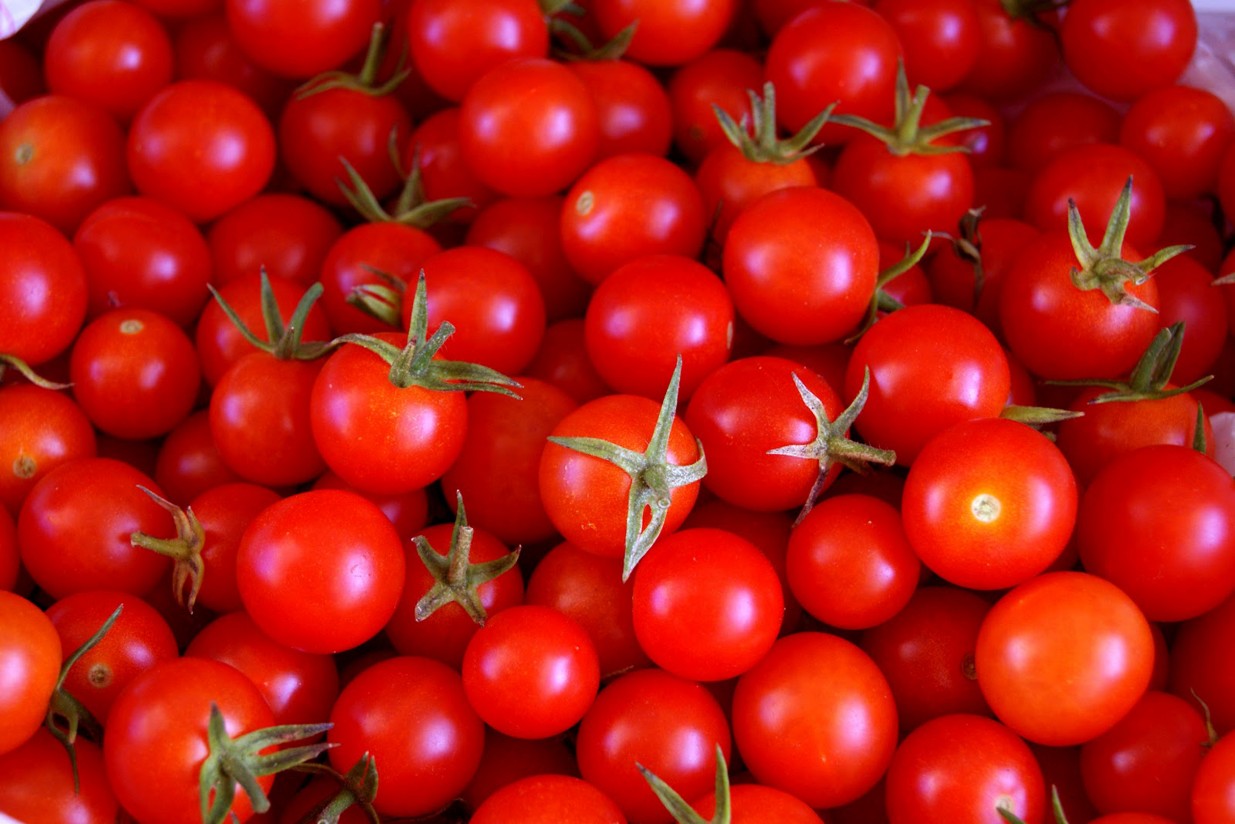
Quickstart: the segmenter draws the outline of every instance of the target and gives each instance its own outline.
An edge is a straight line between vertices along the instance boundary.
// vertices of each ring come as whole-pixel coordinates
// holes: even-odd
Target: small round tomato
[[[1160,178],[1167,197],[1177,200],[1190,200],[1216,190],[1218,171],[1223,153],[1235,138],[1235,117],[1219,97],[1209,90],[1180,85],[1171,85],[1140,95],[1124,115],[1119,132],[1119,142],[1136,152],[1152,166]]]
[[[1066,746],[1084,743],[1111,729],[1138,701],[1151,681],[1155,643],[1147,621],[1130,597],[1108,581],[1088,573],[1067,571],[1042,574],[1012,589],[993,606],[982,623],[974,653],[980,688],[998,718],[1027,740],[1050,746]]]
[[[760,88],[762,81],[761,63],[751,54],[731,48],[717,48],[678,67],[668,80],[667,88],[673,113],[674,146],[693,164],[697,164],[713,149],[728,142],[718,122],[713,106],[720,108],[737,122],[750,117],[749,91]]]
[[[1046,569],[1066,547],[1076,521],[1078,494],[1076,483],[1065,457],[1049,439],[1027,425],[1001,418],[987,418],[958,423],[929,441],[910,469],[902,499],[902,515],[908,540],[925,565],[945,580],[970,588],[995,590],[1021,584]]]
[[[339,219],[325,206],[306,196],[288,193],[272,192],[257,195],[223,215],[211,224],[205,233],[213,264],[213,283],[222,290],[230,282],[243,276],[255,276],[264,268],[273,281],[284,279],[307,286],[318,280],[326,254],[343,231]]]
[[[61,643],[54,624],[38,607],[24,597],[8,591],[0,591],[0,672],[4,673],[5,688],[0,694],[0,754],[11,752],[26,743],[44,722],[52,694],[58,680],[62,657]]]
[[[244,607],[259,628],[276,641],[306,652],[331,653],[354,648],[378,633],[394,613],[404,581],[404,555],[400,539],[392,524],[377,506],[356,493],[340,490],[314,490],[293,495],[269,506],[253,520],[243,534],[237,557],[237,578]]]
[[[374,806],[381,815],[395,817],[420,817],[440,810],[464,790],[480,763],[485,737],[484,724],[467,701],[459,673],[442,663],[421,657],[399,656],[367,666],[343,688],[331,712],[328,740],[336,746],[329,751],[330,764],[345,774],[366,753],[379,765],[381,779]]]
[[[874,787],[887,768],[897,744],[897,711],[888,683],[872,660],[855,645],[837,636],[819,632],[800,632],[779,639],[761,661],[739,678],[733,697],[732,717],[735,742],[744,762],[759,782],[791,792],[815,808],[833,807],[852,802]]]
[[[493,729],[515,737],[537,739],[561,734],[578,722],[594,701],[599,684],[600,670],[595,648],[584,628],[572,618],[550,607],[521,604],[499,612],[473,635],[464,653],[461,672],[465,694],[478,715]]]
[[[33,366],[46,362],[69,348],[81,327],[87,312],[87,278],[78,256],[66,237],[43,219],[16,212],[0,212],[0,246],[6,250],[0,268],[0,353],[16,357]]]
[[[1223,824],[1235,816],[1235,749],[1235,734],[1223,736],[1213,744],[1198,768],[1192,788],[1191,819],[1195,824]]]
[[[24,745],[0,757],[0,810],[17,821],[110,822],[117,820],[120,810],[107,778],[102,754],[99,745],[81,736],[74,743],[74,759],[71,763],[62,744],[46,728],[38,730]]]
[[[1064,60],[1072,73],[1087,87],[1101,96],[1118,101],[1132,101],[1147,92],[1173,83],[1187,67],[1196,48],[1198,35],[1196,13],[1189,0],[1157,0],[1141,3],[1126,3],[1119,0],[1077,0],[1069,5],[1059,32]]]
[[[128,132],[127,157],[132,181],[140,193],[165,201],[198,222],[213,220],[263,190],[274,169],[276,142],[273,126],[252,99],[236,89],[215,81],[183,80],[170,84],[150,99],[136,115]]]
[[[509,784],[493,793],[474,812],[469,820],[473,824],[553,824],[569,820],[573,824],[625,824],[626,819],[621,809],[610,797],[590,783],[572,776],[560,775],[534,775]]]
[[[307,78],[325,71],[336,69],[361,51],[369,40],[372,27],[380,19],[382,6],[379,0],[316,0],[309,2],[299,0],[227,0],[224,4],[228,25],[239,46],[255,63],[279,75],[296,78]]]
[[[827,625],[848,629],[862,629],[874,626],[892,618],[904,608],[916,590],[921,574],[921,563],[908,542],[897,509],[884,501],[869,495],[854,493],[830,496],[820,501],[795,526],[789,538],[786,556],[786,576],[793,594],[806,611]]]
[[[718,681],[738,676],[756,664],[771,647],[779,632],[784,609],[780,580],[768,558],[753,544],[738,535],[723,529],[697,528],[678,531],[657,541],[636,571],[632,594],[633,626],[640,645],[655,664],[680,677],[702,681]]]
[[[718,2],[698,3],[691,0],[593,0],[589,7],[603,40],[614,38],[626,27],[637,24],[625,55],[634,61],[655,66],[676,66],[697,58],[710,50],[727,31],[739,5],[735,0],[722,0]]]
[[[662,156],[667,155],[671,144],[673,123],[668,93],[656,75],[639,63],[626,59],[613,60],[576,60],[567,64],[587,85],[597,105],[601,134],[597,157],[602,158],[629,152],[641,152]]]
[[[5,422],[0,434],[0,502],[14,518],[20,510],[22,502],[40,478],[58,465],[77,458],[94,456],[97,448],[94,429],[83,411],[67,394],[28,384],[17,384],[0,388],[0,419]]]
[[[1045,821],[1046,793],[1041,769],[1030,747],[1015,733],[995,720],[980,716],[957,714],[938,717],[913,730],[898,747],[890,763],[886,780],[889,824],[946,824],[963,821],[999,821],[1003,810],[1025,823]]]

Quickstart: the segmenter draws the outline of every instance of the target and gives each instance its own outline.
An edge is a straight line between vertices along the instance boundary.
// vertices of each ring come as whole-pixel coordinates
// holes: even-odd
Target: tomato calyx
[[[401,53],[397,65],[389,78],[378,84],[377,77],[381,68],[389,38],[387,27],[380,21],[373,24],[369,43],[362,66],[358,72],[353,73],[338,69],[324,72],[310,79],[296,89],[293,93],[297,99],[303,99],[330,90],[340,89],[378,97],[390,94],[410,75],[411,69],[406,65],[406,51]]]
[[[478,591],[480,586],[495,579],[516,566],[522,547],[517,547],[504,557],[481,563],[470,563],[470,549],[474,530],[467,522],[462,493],[457,491],[456,517],[447,553],[443,555],[436,551],[421,534],[412,538],[419,557],[433,578],[434,583],[415,605],[414,614],[417,621],[424,621],[440,608],[451,602],[457,603],[477,625],[484,626],[487,615]]]
[[[678,824],[731,824],[732,819],[730,786],[726,761],[721,747],[718,743],[715,750],[716,760],[715,789],[715,811],[711,820],[706,820],[675,790],[662,779],[640,763],[636,763],[637,768],[657,797]]]
[[[712,109],[724,135],[751,162],[783,165],[797,161],[819,150],[823,144],[811,145],[813,140],[828,120],[837,104],[833,102],[803,126],[796,134],[784,139],[779,138],[777,132],[775,87],[770,81],[764,83],[762,98],[753,90],[747,91],[750,102],[750,116],[743,115],[740,121],[735,121],[732,116],[718,105],[713,104]]]
[[[872,463],[888,466],[895,464],[896,456],[892,450],[882,449],[850,439],[847,435],[869,398],[870,372],[868,367],[864,372],[863,383],[852,403],[833,420],[829,419],[822,402],[794,372],[792,377],[804,403],[816,418],[817,432],[815,439],[807,444],[791,444],[768,450],[767,454],[788,456],[817,461],[819,466],[818,473],[806,500],[794,523],[796,526],[810,512],[823,488],[834,463],[838,463],[856,472],[865,473]]]
[[[1213,379],[1213,375],[1207,375],[1183,387],[1171,386],[1169,382],[1180,353],[1185,330],[1185,322],[1181,320],[1170,326],[1162,329],[1156,334],[1126,380],[1084,379],[1069,381],[1050,381],[1056,385],[1103,387],[1109,390],[1091,399],[1088,403],[1128,402],[1163,399],[1190,392]]]
[[[929,125],[922,125],[921,120],[930,91],[925,85],[918,85],[911,94],[902,61],[898,62],[893,123],[891,127],[881,125],[861,116],[843,113],[832,117],[832,122],[853,127],[884,143],[892,154],[897,156],[916,155],[932,155],[970,151],[967,146],[935,142],[949,134],[990,125],[986,119],[967,117],[950,117]]]
[[[395,386],[401,388],[415,386],[438,391],[479,391],[494,392],[519,399],[513,388],[520,388],[518,382],[489,367],[468,362],[439,359],[435,356],[456,328],[448,321],[443,321],[430,337],[426,335],[428,326],[425,275],[422,268],[416,282],[406,345],[401,348],[372,335],[352,333],[339,336],[333,343],[349,343],[360,346],[378,355],[390,366],[389,380]]]
[[[324,742],[284,748],[283,745],[321,735],[332,728],[332,723],[283,725],[252,731],[233,739],[227,732],[223,715],[217,704],[212,702],[208,726],[209,752],[200,769],[199,798],[203,824],[221,824],[226,820],[235,797],[235,785],[239,784],[247,795],[255,812],[264,814],[272,805],[257,779],[292,768],[311,760],[337,744]],[[261,751],[277,747],[266,754]]]
[[[40,376],[22,359],[12,355],[0,353],[0,378],[7,368],[11,368],[29,382],[42,388],[59,391],[71,388],[72,384],[67,384],[55,382]]]
[[[260,270],[260,304],[266,335],[264,340],[255,334],[213,286],[209,287],[215,299],[226,316],[249,344],[279,360],[314,360],[328,354],[337,344],[333,342],[314,341],[308,342],[301,341],[307,316],[313,305],[325,290],[320,282],[315,282],[300,298],[288,323],[284,324],[280,310],[267,273],[264,267]]]
[[[339,783],[340,789],[334,796],[318,804],[306,814],[303,820],[311,821],[315,824],[338,824],[344,811],[357,806],[373,824],[380,824],[380,818],[373,805],[378,790],[378,776],[375,759],[366,751],[346,775],[341,774],[328,765],[319,763],[306,763],[295,768],[299,771],[328,776]]]
[[[113,626],[123,611],[123,604],[120,604],[93,635],[78,647],[63,663],[48,706],[45,725],[50,733],[65,749],[69,757],[76,792],[80,792],[80,779],[76,755],[75,743],[78,733],[83,730],[91,740],[102,742],[102,726],[89,710],[76,698],[64,689],[64,683],[70,670],[84,654],[96,646]]]
[[[403,181],[399,194],[388,208],[380,202],[369,186],[346,158],[338,157],[347,175],[347,181],[336,181],[344,197],[365,221],[372,223],[394,223],[424,229],[436,223],[457,209],[472,205],[472,201],[466,197],[443,198],[438,200],[427,200],[423,190],[419,147],[414,150],[410,170],[404,170],[399,156],[396,131],[392,131],[388,140],[388,150],[391,160]]]
[[[628,580],[635,567],[660,535],[668,514],[673,489],[698,482],[705,476],[707,469],[702,443],[696,438],[696,444],[700,457],[687,466],[668,463],[669,438],[676,412],[683,358],[679,354],[646,449],[642,454],[599,438],[549,436],[549,441],[569,449],[610,462],[629,475],[631,480],[626,521],[622,581]],[[643,526],[644,511],[650,512],[649,523]]]
[[[1081,290],[1101,290],[1113,304],[1130,306],[1157,313],[1157,309],[1127,292],[1127,284],[1138,285],[1145,282],[1156,268],[1172,258],[1193,248],[1186,244],[1167,247],[1140,261],[1134,262],[1123,260],[1121,252],[1130,217],[1132,179],[1130,175],[1111,213],[1101,244],[1095,248],[1088,240],[1080,214],[1073,199],[1068,200],[1068,234],[1080,267],[1071,269],[1071,278],[1074,285]]]
[[[199,593],[204,572],[202,555],[205,539],[204,527],[191,508],[182,508],[160,496],[142,485],[138,485],[139,489],[171,515],[176,529],[176,538],[159,538],[137,531],[130,534],[130,541],[132,545],[153,551],[174,561],[172,580],[173,593],[178,604],[192,614]]]
[[[1069,824],[1059,796],[1057,787],[1052,784],[1051,791],[1051,798],[1052,812],[1055,824]],[[997,813],[1009,824],[1024,824],[1026,823],[1006,807],[1001,804],[996,807]]]
[[[545,9],[551,35],[563,42],[563,46],[554,48],[554,57],[566,61],[600,61],[620,59],[628,49],[638,26],[638,19],[632,22],[618,32],[607,42],[594,46],[588,37],[570,20],[570,16],[579,17],[585,14],[585,10],[574,2],[557,0],[541,0],[541,6]]]
[[[899,261],[880,272],[877,277],[875,289],[864,320],[854,333],[842,342],[846,345],[852,345],[873,326],[881,313],[889,313],[903,309],[904,305],[887,291],[886,286],[898,277],[920,262],[929,248],[933,238],[932,232],[927,230],[921,244],[915,249],[910,250],[906,244],[906,254]]]

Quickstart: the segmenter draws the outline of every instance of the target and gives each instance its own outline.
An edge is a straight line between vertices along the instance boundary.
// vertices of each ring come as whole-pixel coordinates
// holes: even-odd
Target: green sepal
[[[65,384],[51,381],[40,376],[23,360],[13,355],[0,353],[0,377],[6,368],[11,368],[16,371],[29,382],[42,388],[59,391],[71,388],[71,383]]]
[[[158,495],[146,487],[139,484],[138,488],[172,516],[177,534],[175,538],[158,538],[139,531],[130,534],[131,545],[153,551],[174,561],[172,580],[173,593],[178,604],[189,612],[193,612],[204,574],[204,565],[202,556],[205,540],[204,528],[191,508],[182,508]],[[186,584],[189,591],[185,595]]]
[[[338,342],[302,341],[303,329],[309,312],[325,289],[319,281],[309,287],[299,300],[288,323],[285,325],[266,270],[263,266],[260,271],[260,305],[266,335],[265,339],[258,337],[223,298],[213,284],[208,287],[220,308],[246,341],[255,348],[281,360],[314,360],[328,354]]]
[[[516,565],[521,552],[519,546],[503,557],[476,564],[470,563],[470,548],[474,530],[467,522],[462,493],[457,491],[456,516],[447,553],[443,555],[437,552],[421,534],[413,539],[419,558],[433,577],[434,583],[415,605],[415,620],[424,621],[440,608],[451,602],[457,603],[477,625],[484,626],[487,616],[478,591],[479,587],[507,572]]]
[[[407,66],[407,47],[401,50],[398,63],[391,77],[379,85],[376,81],[377,73],[380,68],[388,42],[388,30],[385,24],[380,21],[373,23],[368,46],[361,69],[356,74],[341,70],[326,71],[310,79],[292,92],[297,99],[303,99],[332,89],[343,89],[376,97],[390,95],[411,73],[411,68]]]
[[[715,778],[715,811],[711,820],[706,820],[675,790],[662,779],[641,764],[636,763],[637,768],[661,803],[678,824],[732,824],[732,807],[728,768],[721,746],[717,744],[715,748],[716,767]]]
[[[764,83],[762,97],[753,90],[748,90],[750,105],[750,116],[737,121],[718,105],[712,103],[712,109],[723,133],[730,143],[740,151],[747,160],[758,163],[788,164],[804,158],[820,149],[822,145],[811,145],[813,141],[828,120],[837,104],[833,102],[809,121],[793,136],[781,140],[777,134],[776,102],[774,85],[770,81]]]
[[[886,291],[887,285],[921,261],[928,250],[933,239],[933,233],[928,229],[921,244],[915,249],[909,249],[906,243],[906,253],[899,261],[879,273],[876,284],[864,321],[854,333],[842,342],[846,345],[851,345],[863,336],[877,320],[880,312],[887,313],[904,309],[903,304]]]

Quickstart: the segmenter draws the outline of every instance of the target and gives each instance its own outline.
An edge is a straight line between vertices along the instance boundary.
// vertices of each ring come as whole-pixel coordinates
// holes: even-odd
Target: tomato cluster
[[[1235,266],[1235,116],[1214,90],[1182,84],[1199,39],[1189,0],[578,0],[91,0],[65,4],[0,44],[0,813],[18,821],[185,821],[664,822],[1215,824],[1235,815],[1235,483],[1229,470],[1235,409],[1235,290],[1220,276]]]

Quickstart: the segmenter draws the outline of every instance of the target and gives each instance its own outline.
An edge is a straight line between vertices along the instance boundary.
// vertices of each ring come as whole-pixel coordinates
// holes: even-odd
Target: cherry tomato
[[[592,0],[589,7],[603,39],[608,41],[632,23],[638,23],[626,54],[630,59],[654,66],[676,66],[697,58],[710,50],[724,35],[734,17],[739,4],[733,0],[705,3],[696,3],[685,0],[662,2],[658,0]]]
[[[15,356],[33,367],[46,362],[69,348],[85,319],[87,306],[87,279],[79,258],[69,241],[49,223],[37,217],[15,212],[0,212],[0,244],[6,250],[0,270],[0,353]]]
[[[23,745],[0,757],[0,809],[17,821],[40,821],[111,822],[116,820],[120,810],[106,775],[102,754],[98,744],[79,736],[75,742],[75,765],[69,761],[63,745],[47,729],[40,729]]]
[[[7,467],[8,471],[0,473],[0,501],[14,518],[19,512],[23,501],[38,480],[58,465],[77,458],[94,456],[97,448],[93,427],[83,411],[65,394],[33,385],[19,384],[0,388],[0,420],[5,422],[0,434],[0,467]]]
[[[1130,101],[1149,91],[1169,85],[1181,75],[1191,60],[1198,38],[1196,12],[1187,0],[1154,0],[1144,3],[1128,4],[1112,0],[1079,0],[1069,6],[1059,31],[1063,57],[1070,71],[1086,86],[1100,95],[1116,101]]]
[[[567,775],[534,775],[509,784],[489,796],[474,812],[469,821],[475,824],[552,824],[563,821],[570,821],[576,824],[624,824],[627,820],[619,806],[603,792],[588,782]]]
[[[0,755],[16,750],[32,738],[44,721],[52,694],[58,680],[62,656],[61,643],[54,624],[38,607],[24,597],[8,591],[0,591],[0,658],[7,688],[0,697],[0,716],[4,722],[0,727]]]
[[[303,3],[298,0],[226,0],[224,5],[228,24],[238,45],[253,62],[279,75],[296,78],[307,78],[324,71],[338,68],[349,58],[360,52],[368,42],[372,26],[380,19],[381,0],[353,0]]]

